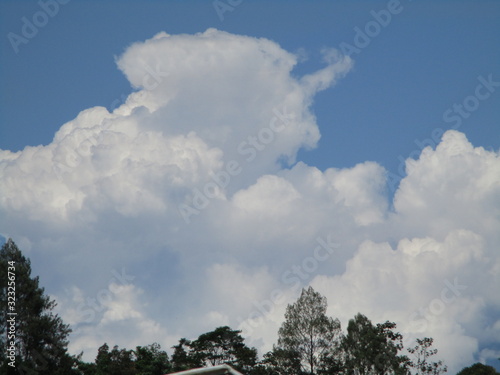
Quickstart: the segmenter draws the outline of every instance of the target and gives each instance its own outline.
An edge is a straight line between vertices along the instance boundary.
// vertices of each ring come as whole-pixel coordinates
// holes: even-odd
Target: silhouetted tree
[[[241,371],[248,372],[255,366],[257,359],[257,350],[254,348],[250,348],[245,345],[243,337],[240,335],[241,331],[233,330],[227,326],[217,328],[213,331],[202,334],[196,340],[192,341],[189,345],[191,349],[191,356],[204,365],[209,365],[213,366],[222,364],[226,364],[230,365],[236,369]]]
[[[461,370],[457,375],[500,375],[500,373],[495,370],[492,366],[488,366],[480,363],[477,363],[469,367],[467,367]]]
[[[358,313],[355,318],[350,320],[348,326],[346,335],[343,341],[342,346],[345,358],[344,366],[346,374],[358,374],[362,375],[373,374],[406,374],[408,371],[408,357],[397,355],[402,348],[402,335],[394,331],[396,326],[395,323],[387,322],[374,326],[368,318],[362,314]]]
[[[302,370],[309,374],[316,374],[321,361],[325,358],[334,358],[338,355],[341,333],[339,320],[326,316],[327,302],[326,298],[316,291],[311,286],[307,289],[303,289],[300,296],[296,302],[287,306],[285,316],[285,320],[278,332],[278,347],[281,348],[286,352],[292,352],[297,354],[302,366]]]
[[[199,367],[203,366],[202,365],[201,361],[193,356],[191,353],[191,342],[185,338],[181,338],[178,345],[173,346],[174,351],[171,357],[172,372],[177,372]]]
[[[428,337],[421,339],[417,339],[417,345],[411,348],[406,349],[413,357],[410,364],[419,374],[425,374],[438,375],[447,372],[447,366],[445,366],[441,360],[434,362],[429,361],[429,358],[437,353],[438,349],[432,349],[433,339]]]
[[[109,351],[109,346],[105,343],[98,349],[98,353],[95,361],[96,367],[96,375],[136,375],[136,371],[134,359],[134,353],[132,350],[120,349],[115,345],[111,351]]]
[[[299,353],[274,346],[273,345],[273,350],[265,354],[262,361],[255,368],[251,375],[303,375]]]
[[[21,373],[42,375],[47,374],[71,374],[78,360],[67,353],[68,336],[71,331],[68,325],[64,324],[61,318],[52,312],[57,303],[45,295],[44,288],[40,287],[38,277],[31,277],[31,261],[23,255],[11,238],[0,249],[0,353],[0,369],[2,374]],[[10,360],[5,354],[12,340],[5,334],[9,328],[12,321],[15,328],[15,368],[9,365]],[[10,331],[13,338],[14,331]],[[8,315],[13,312],[17,315]]]
[[[145,347],[137,346],[135,352],[135,366],[137,375],[162,375],[171,371],[171,366],[167,352],[161,350],[161,346],[157,343],[154,343]]]

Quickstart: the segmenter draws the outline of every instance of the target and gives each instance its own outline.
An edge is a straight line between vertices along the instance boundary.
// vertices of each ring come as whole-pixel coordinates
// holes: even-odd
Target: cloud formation
[[[500,272],[500,164],[499,153],[472,146],[463,133],[448,130],[436,149],[424,148],[418,160],[407,159],[406,172],[393,199],[387,195],[387,172],[378,163],[367,161],[349,168],[320,170],[296,160],[298,150],[315,147],[321,135],[311,108],[316,92],[331,87],[351,69],[353,61],[331,50],[325,51],[325,68],[298,78],[292,70],[300,59],[269,40],[236,35],[211,29],[197,35],[157,35],[149,40],[131,45],[116,61],[134,89],[122,105],[110,112],[104,106],[87,109],[59,129],[51,143],[14,152],[0,150],[0,211],[2,234],[13,238],[32,261],[42,283],[59,302],[59,313],[75,328],[70,348],[74,353],[84,350],[89,361],[104,342],[129,347],[159,342],[168,348],[180,337],[193,337],[224,324],[243,329],[251,343],[266,351],[273,344],[286,304],[293,301],[302,287],[311,284],[328,297],[331,314],[345,323],[359,311],[376,321],[394,320],[409,337],[433,336],[452,373],[475,359],[498,356],[500,297],[497,292]]]

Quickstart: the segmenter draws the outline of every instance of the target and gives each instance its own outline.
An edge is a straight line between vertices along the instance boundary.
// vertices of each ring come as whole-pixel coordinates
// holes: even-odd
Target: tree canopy
[[[39,277],[31,277],[31,262],[21,252],[11,238],[0,249],[0,307],[0,345],[1,349],[0,368],[4,374],[23,372],[30,373],[34,371],[38,374],[70,374],[76,359],[67,354],[68,336],[71,331],[58,315],[52,312],[57,303],[45,295],[44,288],[39,286]],[[11,341],[15,341],[15,362],[6,357],[4,348],[11,347]],[[11,340],[6,336],[8,320],[15,320],[15,331],[11,331],[16,340]],[[16,364],[15,370],[13,369],[12,362]]]
[[[233,330],[227,326],[223,326],[199,336],[196,340],[192,341],[181,339],[175,349],[172,361],[175,369],[184,370],[189,368],[207,366],[214,366],[222,364],[228,364],[238,370],[248,372],[254,367],[257,361],[257,349],[247,347],[244,343],[244,338],[240,335],[241,331]]]
[[[345,369],[348,374],[356,373],[363,375],[375,373],[380,374],[406,374],[408,363],[407,357],[398,354],[402,347],[402,335],[394,331],[397,326],[393,323],[388,321],[384,323],[375,325],[364,315],[358,313],[354,318],[349,321],[347,332],[342,344],[342,348],[345,355]]]
[[[431,348],[433,342],[433,338],[425,338],[421,339],[416,339],[417,343],[413,348],[408,348],[408,352],[413,355],[414,359],[410,363],[418,372],[420,374],[439,374],[447,371],[447,366],[443,365],[442,361],[431,362],[430,357],[434,356],[437,352],[437,349]]]
[[[71,330],[53,310],[56,305],[40,286],[38,277],[32,277],[30,260],[25,257],[10,238],[0,249],[0,350],[0,370],[2,374],[111,375],[161,375],[200,367],[227,364],[247,375],[328,375],[332,374],[351,375],[407,375],[411,373],[438,375],[448,370],[442,361],[433,361],[438,349],[433,349],[433,338],[418,339],[413,347],[403,349],[403,336],[396,331],[396,324],[392,322],[374,324],[360,312],[349,321],[345,334],[341,329],[340,321],[327,315],[327,299],[311,287],[303,289],[298,299],[287,306],[284,321],[278,331],[278,342],[259,360],[256,349],[246,345],[240,331],[223,326],[202,334],[193,340],[181,338],[170,356],[156,343],[131,350],[114,346],[110,349],[107,343],[98,348],[94,362],[88,363],[81,360],[82,354],[77,357],[67,354],[68,336]],[[498,374],[491,366],[476,364],[463,370],[457,375],[493,375]],[[15,344],[10,345],[9,307],[12,303],[15,294]],[[8,364],[13,362],[10,353],[14,353],[15,368]]]
[[[285,315],[285,320],[278,332],[278,347],[291,352],[297,353],[299,359],[302,366],[302,370],[308,373],[314,374],[317,368],[324,358],[333,356],[339,349],[341,333],[339,320],[326,316],[327,304],[326,298],[317,292],[311,286],[307,289],[303,289],[299,298],[295,303],[288,305]]]
[[[495,370],[492,366],[488,366],[481,363],[477,363],[469,367],[467,367],[461,370],[457,375],[500,375],[500,373]]]

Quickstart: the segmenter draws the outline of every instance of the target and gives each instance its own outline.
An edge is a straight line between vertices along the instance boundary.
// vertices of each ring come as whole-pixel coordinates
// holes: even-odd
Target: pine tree
[[[40,287],[38,277],[31,278],[31,263],[29,259],[23,256],[21,252],[10,238],[2,247],[0,251],[0,349],[2,353],[0,359],[0,369],[3,374],[15,373],[44,375],[45,374],[71,374],[76,359],[67,354],[68,336],[71,331],[68,325],[64,324],[61,318],[52,312],[57,303],[44,294],[44,288]],[[15,357],[8,358],[5,354],[10,346],[14,350],[8,354],[15,353]],[[16,343],[13,348],[11,340]],[[6,335],[7,330],[10,335]]]

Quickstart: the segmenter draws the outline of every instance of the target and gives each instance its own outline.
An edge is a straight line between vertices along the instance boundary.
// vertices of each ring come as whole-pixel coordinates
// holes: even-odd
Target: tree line
[[[169,354],[157,343],[130,349],[109,346],[105,342],[97,351],[95,360],[89,363],[82,360],[82,355],[70,355],[67,350],[70,328],[53,310],[56,304],[46,295],[37,277],[31,277],[31,261],[24,256],[13,241],[9,238],[0,251],[0,374],[59,375],[160,375],[201,367],[227,364],[247,375],[322,375],[331,374],[354,375],[388,375],[429,374],[438,375],[448,371],[442,361],[433,359],[438,350],[434,348],[432,338],[417,339],[414,345],[408,348],[403,348],[403,337],[396,329],[396,324],[390,321],[374,324],[364,315],[359,313],[349,321],[345,333],[341,329],[340,321],[326,315],[327,299],[311,287],[302,290],[300,297],[293,303],[287,306],[284,321],[279,329],[277,344],[260,358],[255,348],[247,346],[241,332],[227,326],[219,327],[192,340],[181,338]],[[494,368],[479,363],[462,370],[458,375],[500,375]],[[15,320],[9,309],[9,282],[13,279],[8,267],[15,267]],[[11,341],[11,332],[15,332],[15,343]]]

